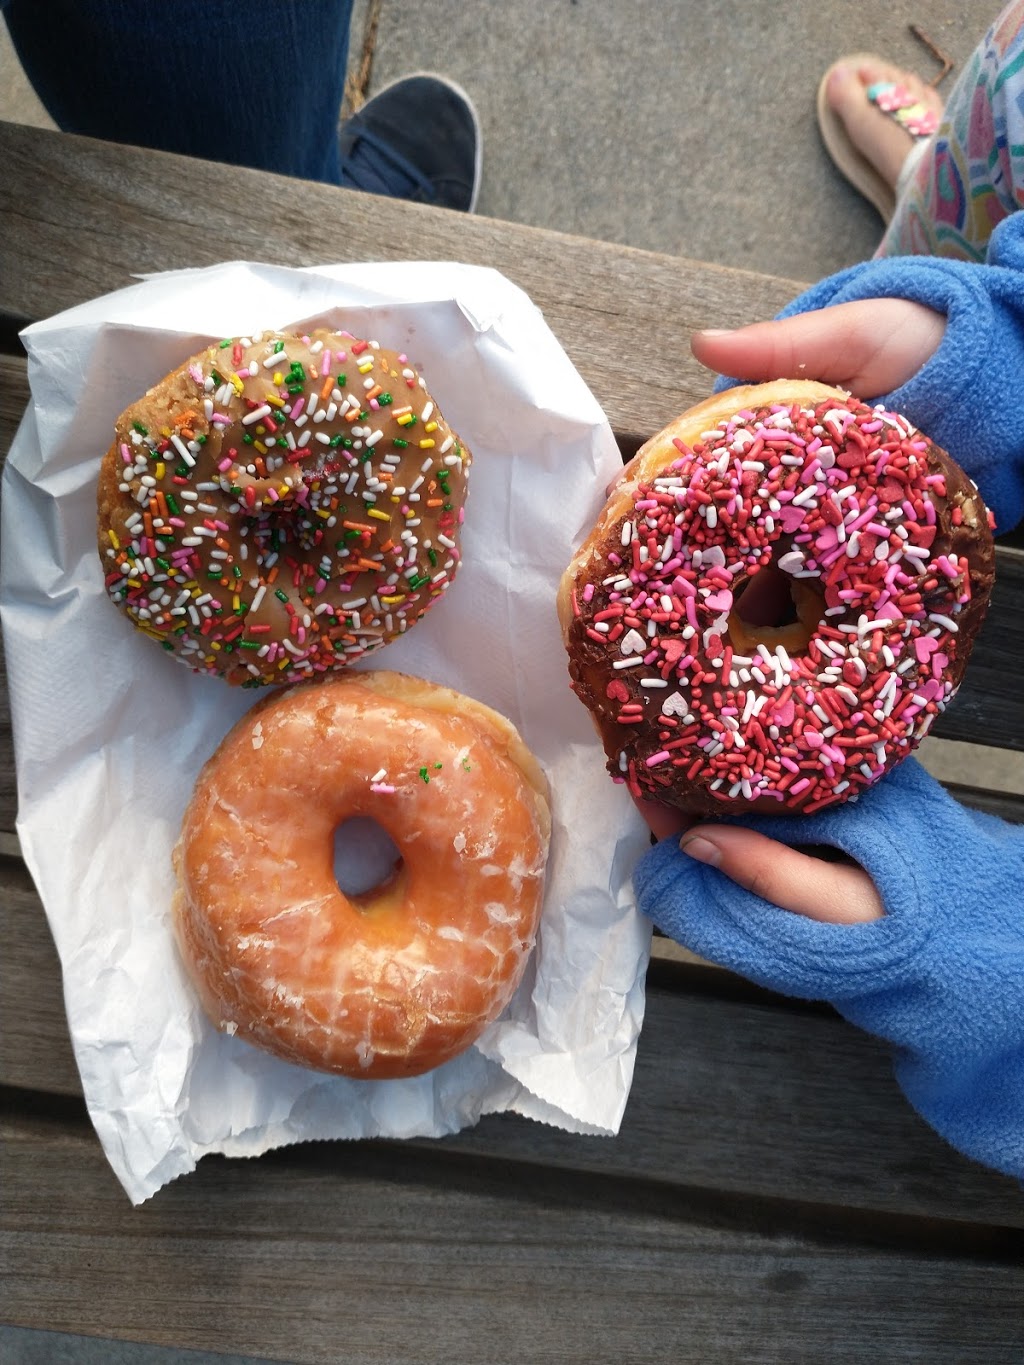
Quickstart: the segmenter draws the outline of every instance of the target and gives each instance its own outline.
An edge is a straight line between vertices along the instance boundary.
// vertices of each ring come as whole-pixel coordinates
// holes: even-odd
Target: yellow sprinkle
[[[390,515],[383,511],[378,509],[368,509],[368,516],[379,520],[390,521]]]
[[[112,546],[115,550],[120,549],[120,543],[119,539],[113,530],[109,528],[108,533],[108,537]]]
[[[267,394],[265,397],[265,402],[270,405],[281,409],[284,405],[284,400],[279,397],[279,396]]]
[[[398,417],[397,420],[399,425],[404,426],[411,425],[415,419],[411,412]]]
[[[235,594],[232,599],[232,607],[234,612],[237,613],[240,607],[241,603],[239,595]]]
[[[240,394],[243,392],[243,383],[237,374],[232,374],[231,381],[237,393]]]
[[[393,606],[405,600],[404,595],[397,596],[383,596],[379,599],[382,603],[388,606]]]
[[[156,464],[154,473],[157,480],[160,481],[165,477],[165,465],[163,461],[161,461]]]
[[[332,514],[329,509],[316,509],[316,514],[322,519],[327,520]]]
[[[435,442],[432,438],[428,438],[420,440],[419,447],[424,449],[428,448],[432,448],[435,446]]]
[[[161,428],[161,433],[164,437],[168,438],[172,435],[172,431],[169,427]]]
[[[276,386],[282,384],[284,379],[283,372],[277,371],[273,374],[272,381]]]
[[[367,374],[373,367],[374,361],[371,359],[357,366],[359,374]]]
[[[436,430],[438,425],[436,421],[431,421],[425,424],[424,430],[428,432],[432,432]]]
[[[254,448],[262,454],[266,453],[268,448],[264,443],[258,440],[253,441]],[[262,431],[266,429],[261,428],[257,428]]]

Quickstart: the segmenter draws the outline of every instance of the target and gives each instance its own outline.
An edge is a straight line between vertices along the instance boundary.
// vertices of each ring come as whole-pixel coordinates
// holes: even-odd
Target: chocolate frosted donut
[[[855,797],[911,752],[955,693],[986,610],[995,565],[990,516],[974,485],[947,455],[902,418],[817,383],[782,381],[727,391],[696,407],[649,441],[633,460],[562,579],[558,602],[573,689],[592,712],[614,776],[634,793],[700,815],[748,811],[811,812]]]
[[[305,680],[355,661],[407,630],[450,585],[460,564],[459,539],[470,454],[447,424],[408,358],[347,334],[318,330],[306,336],[269,332],[213,344],[162,380],[116,420],[114,443],[102,462],[98,490],[99,549],[108,595],[141,630],[194,670],[252,686]]]

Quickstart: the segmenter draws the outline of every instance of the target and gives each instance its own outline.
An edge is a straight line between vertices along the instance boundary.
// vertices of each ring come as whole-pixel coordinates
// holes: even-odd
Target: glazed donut
[[[300,681],[350,664],[407,630],[450,585],[460,563],[459,542],[470,454],[443,417],[407,357],[345,333],[317,330],[306,336],[269,332],[213,344],[168,375],[117,419],[113,444],[102,461],[98,487],[98,538],[107,594],[142,631],[194,670],[252,686]]]
[[[204,767],[186,813],[173,858],[178,882],[172,913],[178,947],[212,1024],[293,1063],[358,1078],[410,1077],[437,1066],[465,1050],[506,1007],[521,977],[539,925],[550,832],[548,789],[541,769],[511,723],[486,706],[448,689],[397,673],[355,671],[268,695],[239,721]],[[357,816],[369,817],[389,834],[402,858],[391,879],[362,896],[345,896],[334,877],[334,830]]]
[[[804,380],[726,390],[689,411],[642,446],[562,578],[558,602],[572,686],[593,715],[614,776],[635,794],[699,815],[759,811],[812,812],[855,797],[913,749],[956,691],[987,606],[995,566],[990,516],[973,484],[952,460],[901,416],[867,406],[843,391]]]

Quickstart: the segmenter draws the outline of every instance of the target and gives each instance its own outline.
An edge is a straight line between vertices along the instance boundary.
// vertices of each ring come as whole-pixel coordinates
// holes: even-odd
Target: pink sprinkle
[[[323,357],[320,371],[322,377],[326,377],[330,375],[331,359],[331,353],[330,349],[325,348],[322,354]]]
[[[396,787],[383,783],[371,783],[370,788],[371,792],[379,794],[394,794]]]
[[[652,767],[669,759],[670,755],[669,751],[663,750],[649,757],[645,761],[646,767]]]

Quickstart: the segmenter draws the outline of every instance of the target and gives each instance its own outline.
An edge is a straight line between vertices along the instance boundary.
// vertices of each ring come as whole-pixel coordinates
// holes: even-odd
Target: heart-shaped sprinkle
[[[622,702],[626,702],[629,698],[629,690],[625,683],[619,680],[614,680],[609,682],[606,688],[606,697],[611,700]]]
[[[938,642],[934,637],[926,636],[919,636],[914,643],[914,648],[917,659],[919,663],[923,664],[927,663],[932,654],[938,649]]]
[[[665,698],[662,704],[661,713],[667,716],[685,716],[689,714],[689,709],[686,701],[679,692],[673,692]]]
[[[795,704],[791,697],[784,703],[776,707],[772,714],[772,722],[783,728],[790,726],[792,724],[795,714]]]
[[[709,594],[706,600],[707,608],[716,613],[722,613],[730,611],[733,605],[733,595],[731,591],[724,589],[718,592]]]
[[[647,651],[648,643],[643,636],[635,629],[630,629],[620,642],[620,650],[622,655],[643,654]]]
[[[795,507],[791,505],[785,505],[778,515],[783,531],[789,534],[795,533],[803,525],[806,515],[806,509],[802,507]]]

